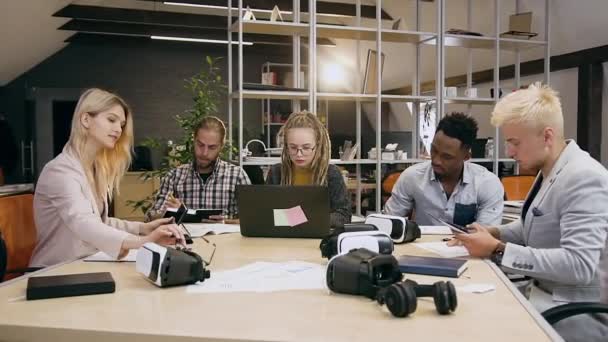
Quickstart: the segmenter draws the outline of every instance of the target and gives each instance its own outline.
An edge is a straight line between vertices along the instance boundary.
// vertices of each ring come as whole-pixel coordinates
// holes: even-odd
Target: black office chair
[[[582,314],[600,313],[604,313],[608,314],[608,304],[597,303],[591,302],[582,302],[578,303],[570,303],[554,307],[543,312],[542,315],[548,323],[552,325],[564,319],[574,316]]]
[[[13,277],[18,276],[25,273],[34,272],[38,270],[42,269],[42,267],[28,267],[20,269],[13,269],[9,270],[7,269],[8,263],[8,251],[6,243],[0,231],[0,284],[4,279],[5,275],[14,274]]]

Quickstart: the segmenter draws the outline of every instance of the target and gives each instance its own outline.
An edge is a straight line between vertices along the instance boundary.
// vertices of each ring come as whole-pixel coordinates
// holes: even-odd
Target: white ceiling
[[[73,33],[56,29],[68,19],[51,17],[53,13],[71,3],[118,7],[140,8],[202,13],[200,9],[171,6],[160,6],[154,3],[131,0],[1,0],[0,5],[0,45],[3,51],[0,63],[0,86],[8,83],[65,46],[64,40]],[[551,54],[555,55],[608,44],[608,22],[605,17],[608,12],[608,0],[551,0]],[[413,47],[406,45],[384,45],[383,50],[387,57],[385,67],[391,73],[385,73],[383,87],[388,89],[410,84],[412,77],[412,64],[407,62],[413,60]],[[473,30],[488,34],[493,31],[493,8],[494,0],[471,0],[473,7]],[[383,0],[382,7],[394,17],[404,17],[406,28],[414,29],[413,0]],[[446,27],[466,28],[466,5],[468,0],[446,0]],[[347,41],[339,41],[338,47],[330,49],[326,48],[321,52],[330,60],[342,61],[350,68],[354,69],[355,63],[350,52],[355,50],[355,43]],[[461,74],[465,72],[466,50],[456,49],[447,52],[446,69],[448,75]],[[544,0],[521,0],[521,11],[533,10],[534,14],[533,29],[543,32],[542,17],[544,10]],[[434,79],[434,48],[423,48],[423,79]],[[424,8],[422,30],[435,30],[435,3],[421,3]],[[473,55],[475,70],[490,68],[494,60],[491,53],[477,53]],[[515,10],[515,0],[501,0],[504,29],[509,15]],[[541,57],[542,49],[522,55],[524,61]],[[360,54],[364,57],[368,48],[374,48],[373,44],[361,44]],[[504,55],[502,64],[509,64],[514,61],[510,55]],[[356,2],[353,0],[335,0],[339,2]],[[372,4],[376,1],[361,1],[365,4]],[[366,25],[373,25],[371,21],[366,21]]]

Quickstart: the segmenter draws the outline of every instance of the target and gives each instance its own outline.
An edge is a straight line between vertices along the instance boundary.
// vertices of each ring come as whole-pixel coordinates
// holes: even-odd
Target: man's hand
[[[478,257],[489,257],[497,248],[501,244],[500,240],[496,239],[488,230],[487,228],[476,223],[474,223],[467,226],[470,232],[469,234],[455,234],[454,238],[462,243],[462,244],[468,251],[471,256]]]
[[[172,194],[169,194],[165,202],[165,207],[170,208],[179,208],[181,205],[182,204],[180,200],[175,198]]]
[[[203,219],[202,222],[205,223],[225,223],[225,216],[221,215],[210,215],[208,219]]]

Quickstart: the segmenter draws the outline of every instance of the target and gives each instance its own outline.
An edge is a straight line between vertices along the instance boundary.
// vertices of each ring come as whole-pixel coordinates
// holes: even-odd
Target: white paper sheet
[[[424,235],[451,235],[453,234],[449,227],[445,226],[420,226],[421,234]]]
[[[215,235],[230,233],[236,233],[240,232],[240,225],[236,224],[210,223],[186,223],[184,225],[190,234],[192,238],[200,237],[209,234],[217,234]]]
[[[473,293],[477,293],[479,294],[488,292],[493,291],[497,288],[494,284],[482,283],[473,283],[475,284],[470,284],[462,286],[457,286],[456,288],[458,292]]]
[[[454,257],[468,256],[469,254],[467,250],[464,246],[447,246],[447,243],[442,241],[438,242],[421,242],[415,243],[416,246],[440,255],[440,256],[449,258]]]
[[[255,262],[236,269],[211,273],[211,278],[193,285],[187,286],[187,293],[207,293],[230,292],[269,292],[291,290],[301,290],[324,289],[326,268],[322,265],[300,261],[289,261],[280,263],[266,262]]]
[[[132,249],[134,250],[130,250],[125,258],[119,260],[112,258],[107,254],[101,251],[94,254],[85,258],[84,257],[84,261],[93,262],[134,262],[136,261],[137,249]]]

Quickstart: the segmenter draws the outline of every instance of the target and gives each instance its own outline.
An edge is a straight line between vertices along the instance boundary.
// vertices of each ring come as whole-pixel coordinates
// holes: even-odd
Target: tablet
[[[200,223],[204,220],[209,220],[210,216],[219,215],[223,215],[223,209],[189,209],[186,214],[182,221],[184,223]]]
[[[431,214],[426,214],[437,220],[446,226],[448,226],[452,231],[453,232],[457,234],[469,234],[468,230],[466,227],[453,223],[446,222],[446,221],[439,218]]]
[[[175,218],[175,222],[178,226],[182,222],[188,211],[187,207],[182,203],[179,208],[168,208],[165,212],[163,217],[166,218],[173,217]]]

